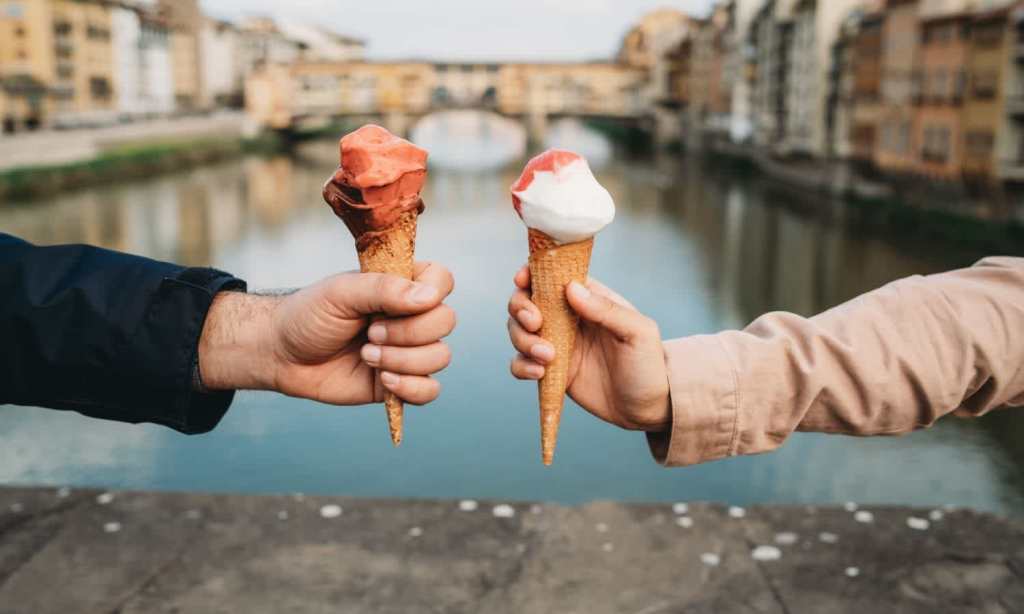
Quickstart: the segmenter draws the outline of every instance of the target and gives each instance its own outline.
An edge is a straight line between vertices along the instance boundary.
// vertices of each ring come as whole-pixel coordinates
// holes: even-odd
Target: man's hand
[[[658,432],[670,428],[669,386],[663,348],[658,325],[639,312],[623,298],[595,280],[588,280],[585,287],[574,282],[566,290],[570,306],[580,315],[580,326],[570,366],[568,392],[575,401],[599,418],[626,429]],[[526,266],[513,279],[518,288],[509,302],[509,333],[513,346],[521,353],[512,360],[511,371],[516,378],[527,380],[540,380],[545,372],[545,366],[554,358],[555,348],[538,335],[543,321],[540,310],[530,299],[530,272]]]
[[[450,363],[451,351],[442,341],[455,327],[455,313],[442,303],[455,285],[449,271],[434,263],[416,263],[415,282],[388,275],[348,273],[335,276],[287,296],[262,296],[223,292],[217,296],[207,318],[200,342],[200,372],[205,387],[212,389],[263,389],[337,405],[355,405],[384,401],[385,388],[411,404],[426,404],[437,398],[441,385],[429,376],[444,369]]]

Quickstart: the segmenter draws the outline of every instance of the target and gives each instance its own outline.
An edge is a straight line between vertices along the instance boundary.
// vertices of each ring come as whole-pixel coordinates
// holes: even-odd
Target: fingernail
[[[527,375],[535,379],[541,379],[545,376],[545,371],[544,367],[537,365],[532,365],[527,368]]]
[[[547,362],[551,361],[555,356],[555,351],[553,347],[545,343],[537,343],[531,349],[531,355],[540,360]]]
[[[400,381],[400,377],[397,375],[383,370],[380,374],[381,381],[384,386],[390,389],[396,387]]]
[[[366,344],[362,349],[362,356],[364,361],[374,367],[380,363],[382,355],[382,349],[379,345]]]
[[[368,339],[375,344],[385,344],[387,337],[387,331],[386,327],[383,323],[377,322],[370,326],[367,333]]]
[[[433,302],[436,300],[438,293],[436,289],[431,286],[423,284],[415,284],[409,295],[410,300],[415,304],[428,304]]]
[[[588,299],[592,293],[586,287],[578,282],[574,281],[569,284],[569,291],[574,294],[580,299]]]

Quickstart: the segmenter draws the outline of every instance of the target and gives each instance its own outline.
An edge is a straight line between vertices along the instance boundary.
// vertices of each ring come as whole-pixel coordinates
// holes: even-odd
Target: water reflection
[[[483,497],[578,501],[600,498],[661,500],[710,499],[740,503],[846,501],[969,505],[1001,511],[1022,511],[1021,439],[1005,435],[1024,429],[1019,413],[976,422],[946,421],[935,429],[906,438],[864,440],[799,434],[779,453],[675,471],[663,471],[650,461],[643,438],[599,423],[578,410],[567,412],[556,467],[544,470],[537,460],[536,396],[532,385],[516,383],[506,373],[511,351],[504,336],[505,304],[512,274],[526,258],[524,234],[505,193],[519,171],[518,163],[484,173],[433,171],[424,195],[428,208],[421,221],[419,255],[449,263],[459,283],[451,303],[463,315],[452,342],[456,361],[441,378],[446,390],[439,404],[409,412],[406,444],[392,451],[379,408],[335,409],[267,394],[241,394],[222,426],[209,436],[187,438],[156,427],[133,427],[90,421],[73,414],[11,407],[0,409],[0,482],[93,484],[146,488],[320,492],[370,496]],[[981,254],[958,254],[935,248],[900,245],[863,237],[842,223],[841,210],[819,203],[815,206],[760,182],[699,162],[668,157],[653,160],[615,159],[597,171],[620,205],[618,220],[598,240],[592,271],[659,321],[668,337],[742,326],[765,311],[780,309],[813,314],[896,278],[966,265]],[[320,200],[320,186],[337,162],[334,143],[310,143],[291,157],[251,158],[142,182],[108,187],[0,209],[0,229],[39,243],[85,242],[188,264],[218,266],[248,279],[253,287],[295,286],[357,265],[351,238]]]

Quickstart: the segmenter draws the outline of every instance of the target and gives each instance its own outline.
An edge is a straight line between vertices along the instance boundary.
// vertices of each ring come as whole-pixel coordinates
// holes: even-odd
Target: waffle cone
[[[412,280],[414,273],[414,257],[418,212],[412,211],[402,215],[396,223],[385,231],[365,234],[357,238],[358,255],[362,272],[392,274]],[[404,406],[402,400],[391,392],[386,392],[385,403],[390,434],[394,445],[398,447],[403,437],[403,422]]]
[[[568,379],[568,374],[578,328],[578,317],[566,301],[565,290],[570,282],[586,283],[594,238],[561,246],[543,232],[530,229],[529,235],[532,299],[541,311],[544,321],[539,335],[555,347],[555,360],[547,366],[545,375],[539,382],[542,459],[545,465],[552,465]]]

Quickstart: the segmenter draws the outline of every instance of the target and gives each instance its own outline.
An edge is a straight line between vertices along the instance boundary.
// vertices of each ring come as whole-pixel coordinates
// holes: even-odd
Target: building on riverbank
[[[1021,44],[1024,24],[1020,19],[1024,1],[980,12],[974,16],[971,25],[968,73],[971,78],[965,97],[963,112],[964,152],[963,172],[965,180],[977,188],[984,191],[1002,182],[1019,183],[1024,179],[1024,156],[1022,126],[1024,119],[1024,68],[1022,64]]]
[[[171,59],[168,27],[165,19],[149,8],[125,4],[112,7],[112,42],[116,68],[117,113],[122,120],[165,115],[172,112],[175,106],[173,74]]]
[[[921,76],[921,89],[915,103],[916,125],[912,141],[919,144],[919,156],[915,165],[916,174],[940,181],[955,181],[960,179],[963,165],[963,151],[962,124],[964,99],[967,91],[970,30],[972,15],[966,3],[947,3],[935,9],[924,4],[921,15],[921,52],[918,66]]]
[[[217,107],[241,108],[244,91],[244,82],[240,57],[242,41],[241,34],[235,25],[226,21],[204,17],[199,34],[202,58],[201,69],[201,77],[204,84],[208,104]]]

